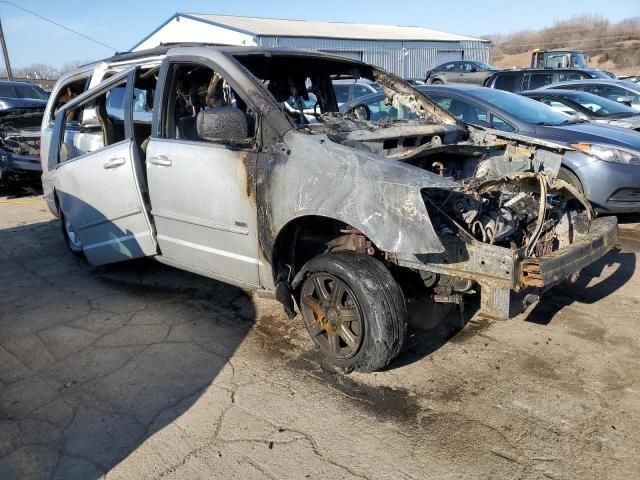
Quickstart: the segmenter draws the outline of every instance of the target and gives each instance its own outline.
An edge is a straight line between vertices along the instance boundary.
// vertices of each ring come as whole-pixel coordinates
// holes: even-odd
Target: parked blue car
[[[640,212],[640,134],[631,130],[612,126],[595,124],[560,113],[534,100],[501,90],[482,87],[460,86],[428,86],[417,87],[442,108],[450,112],[461,122],[532,137],[567,146],[568,147],[558,176],[584,192],[597,211],[604,212],[620,213],[627,212]],[[383,93],[360,98],[342,107],[343,111],[354,110],[357,106],[373,119],[388,117],[410,118],[412,114],[404,109],[400,111],[385,101]]]

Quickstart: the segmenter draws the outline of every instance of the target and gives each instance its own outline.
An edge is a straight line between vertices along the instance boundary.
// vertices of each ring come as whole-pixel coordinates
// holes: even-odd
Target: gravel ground
[[[289,321],[275,301],[259,299],[236,288],[144,260],[97,269],[66,253],[57,222],[53,221],[39,196],[0,198],[0,479],[44,478],[67,479],[197,478],[252,479],[452,479],[456,478],[527,479],[640,479],[640,348],[639,337],[640,275],[636,267],[640,245],[638,217],[623,217],[620,246],[584,272],[575,285],[556,287],[528,312],[510,321],[488,322],[455,312],[424,330],[412,330],[404,352],[384,373],[343,375],[324,366],[299,320]]]

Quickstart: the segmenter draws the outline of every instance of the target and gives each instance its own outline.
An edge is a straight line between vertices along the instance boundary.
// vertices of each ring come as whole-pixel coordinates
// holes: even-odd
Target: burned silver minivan
[[[49,105],[43,129],[49,129],[43,178],[46,198],[53,213],[60,218],[63,234],[71,251],[98,265],[151,255],[164,263],[276,297],[292,318],[298,309],[314,342],[332,363],[348,370],[372,371],[384,367],[400,352],[406,332],[408,297],[460,304],[464,295],[479,289],[481,314],[505,319],[522,309],[522,301],[571,276],[606,253],[617,239],[616,218],[595,218],[586,199],[571,186],[555,178],[565,147],[495,131],[464,126],[398,77],[364,63],[325,54],[251,48],[189,45],[127,55],[127,67],[101,70],[102,81],[63,104]],[[402,112],[393,119],[367,120],[358,110],[340,114],[332,82],[341,79],[366,79],[380,84],[386,95],[385,106]],[[63,78],[50,96],[55,103],[65,82]],[[117,56],[105,64],[118,64]]]

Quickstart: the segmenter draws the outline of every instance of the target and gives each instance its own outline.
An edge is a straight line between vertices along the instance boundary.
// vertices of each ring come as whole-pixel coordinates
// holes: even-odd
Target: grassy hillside
[[[640,17],[630,18],[617,23],[612,23],[599,16],[579,15],[564,21],[558,21],[553,26],[535,31],[524,31],[506,35],[490,35],[486,37],[493,41],[490,63],[503,68],[530,66],[531,51],[537,48],[550,49],[566,49],[582,51],[589,56],[589,66],[612,71],[618,74],[640,74]]]

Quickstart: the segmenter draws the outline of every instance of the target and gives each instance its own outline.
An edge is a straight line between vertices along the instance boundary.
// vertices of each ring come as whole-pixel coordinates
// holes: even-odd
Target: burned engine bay
[[[583,195],[570,185],[555,178],[567,147],[519,135],[459,123],[451,115],[399,78],[367,65],[337,59],[273,56],[268,65],[247,57],[240,61],[261,80],[298,131],[312,135],[324,135],[331,141],[350,148],[414,166],[432,173],[436,177],[446,177],[456,182],[453,188],[422,188],[422,195],[431,222],[445,250],[442,254],[396,258],[388,251],[385,257],[420,274],[425,287],[434,289],[441,301],[459,302],[455,294],[470,292],[474,281],[480,283],[497,282],[505,288],[538,287],[546,286],[534,264],[525,280],[515,270],[521,261],[545,257],[575,242],[579,237],[588,233],[593,215],[590,205]],[[375,108],[390,114],[372,120],[371,109],[363,116],[356,107],[341,113],[334,88],[336,80],[364,79],[380,86],[384,92],[384,102]],[[274,62],[283,62],[280,69]]]

